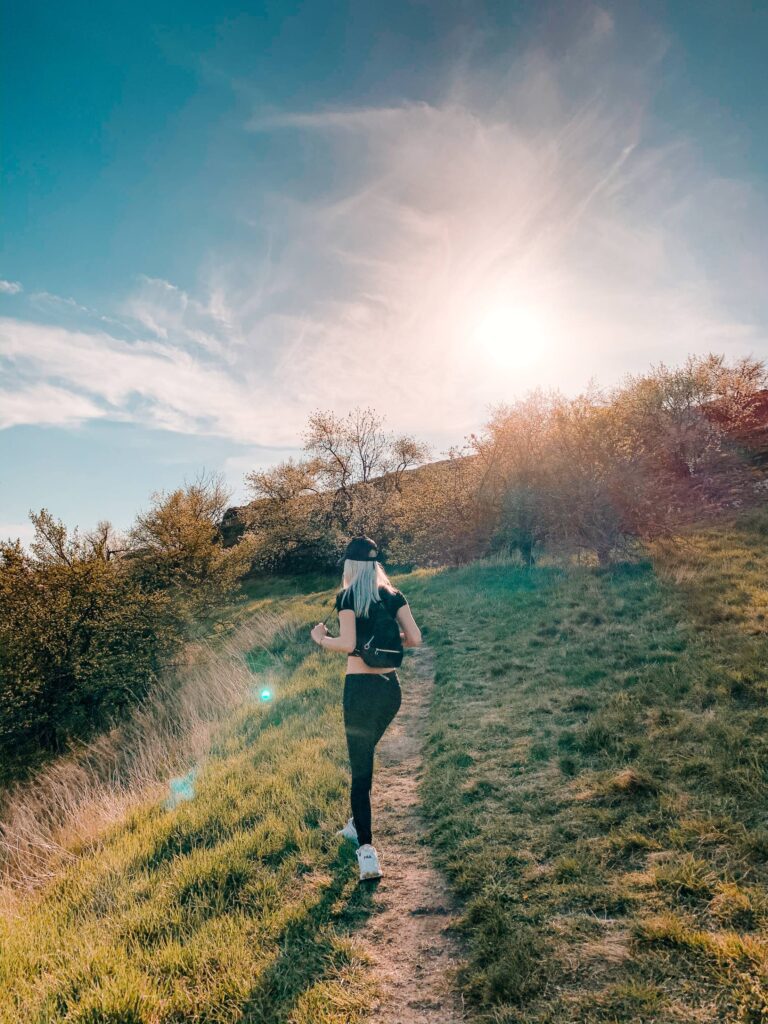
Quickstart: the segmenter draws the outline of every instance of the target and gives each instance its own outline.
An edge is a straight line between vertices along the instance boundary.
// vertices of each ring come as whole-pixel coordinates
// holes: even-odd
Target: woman
[[[403,594],[393,586],[377,558],[377,544],[366,536],[352,538],[344,553],[343,586],[336,596],[336,608],[339,614],[339,637],[330,637],[324,623],[318,623],[311,631],[312,639],[325,649],[348,653],[343,700],[344,725],[351,768],[351,802],[352,816],[339,834],[359,843],[357,852],[361,880],[382,877],[377,853],[372,843],[370,794],[372,783],[375,746],[397,713],[401,703],[401,689],[396,669],[382,670],[368,666],[357,651],[357,637],[366,635],[364,631],[370,622],[369,612],[372,602],[381,602],[399,624],[404,648],[421,645],[421,634]]]

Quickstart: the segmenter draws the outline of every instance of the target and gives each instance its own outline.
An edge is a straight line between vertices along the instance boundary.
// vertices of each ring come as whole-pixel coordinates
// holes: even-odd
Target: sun
[[[490,307],[479,317],[472,332],[472,341],[478,355],[504,369],[520,369],[539,361],[551,348],[551,328],[545,315],[535,308],[510,304],[501,304]]]

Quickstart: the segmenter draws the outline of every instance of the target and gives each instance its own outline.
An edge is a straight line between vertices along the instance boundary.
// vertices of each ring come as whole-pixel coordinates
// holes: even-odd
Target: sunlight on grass
[[[652,559],[610,569],[544,563],[531,571],[501,555],[453,570],[420,570],[396,576],[437,658],[422,788],[433,854],[466,904],[459,926],[469,951],[458,975],[472,1020],[489,1024],[762,1021],[768,1011],[768,827],[768,657],[762,621],[768,565],[763,518],[753,514],[651,551]],[[375,997],[372,968],[354,940],[372,911],[371,895],[358,886],[353,848],[334,835],[348,815],[348,771],[341,716],[342,662],[315,649],[306,635],[331,595],[319,586],[306,596],[284,581],[271,600],[256,583],[246,601],[252,615],[280,615],[292,624],[244,650],[236,701],[211,732],[189,797],[165,809],[159,787],[126,803],[119,816],[69,842],[69,860],[55,865],[46,884],[6,905],[0,920],[0,1020],[157,1022],[202,1019],[217,1024],[249,1019],[267,1024],[351,1024],[363,1020]]]
[[[529,571],[510,560],[485,561],[409,583],[409,598],[425,619],[425,637],[436,649],[437,676],[422,796],[430,812],[430,836],[440,863],[467,902],[461,927],[471,947],[461,978],[476,1020],[557,1024],[605,1021],[719,1021],[726,1006],[735,1021],[762,1020],[768,1008],[762,994],[768,972],[768,906],[763,894],[766,881],[768,646],[760,629],[768,567],[764,521],[755,515],[738,520],[724,537],[711,530],[687,537],[686,545],[654,549],[656,568],[649,562],[619,566],[611,571],[545,566]]]
[[[195,775],[193,796],[168,810],[155,800],[143,800],[86,845],[50,882],[0,917],[0,1020],[150,1022],[202,1019],[217,1024],[251,1019],[266,1022],[348,1024],[361,1019],[375,992],[367,959],[348,937],[371,913],[370,894],[358,885],[354,849],[334,834],[347,815],[348,783],[340,708],[341,678],[338,662],[319,653],[306,636],[317,607],[298,599],[289,608],[296,626],[291,637],[277,634],[270,652],[281,656],[284,668],[274,700],[243,700],[216,735],[209,757]]]

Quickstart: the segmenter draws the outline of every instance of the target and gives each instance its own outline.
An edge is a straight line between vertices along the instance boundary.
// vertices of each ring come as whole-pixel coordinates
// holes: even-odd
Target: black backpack
[[[368,666],[378,668],[396,668],[401,665],[404,653],[399,624],[395,618],[389,613],[383,601],[371,602],[367,623],[368,628],[363,636],[358,636],[355,651]]]
[[[369,614],[370,627],[365,636],[358,638],[357,647],[364,662],[371,667],[382,668],[395,668],[401,665],[404,654],[399,624],[388,612],[383,601],[371,603]]]

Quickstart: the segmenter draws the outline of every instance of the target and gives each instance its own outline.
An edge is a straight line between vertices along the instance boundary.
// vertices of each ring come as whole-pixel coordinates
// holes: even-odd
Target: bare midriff
[[[346,674],[382,674],[393,671],[393,669],[377,669],[366,664],[360,656],[349,655],[347,659]]]

